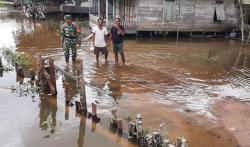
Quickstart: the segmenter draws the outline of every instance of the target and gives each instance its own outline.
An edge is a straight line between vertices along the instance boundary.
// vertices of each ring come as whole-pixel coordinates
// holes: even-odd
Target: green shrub
[[[16,52],[12,50],[14,49],[11,48],[6,48],[2,49],[2,54],[8,62],[13,64],[16,63],[23,67],[28,67],[26,66],[30,65],[29,59],[24,55]]]
[[[133,118],[131,113],[127,113],[124,119],[128,122],[130,122],[134,119]]]

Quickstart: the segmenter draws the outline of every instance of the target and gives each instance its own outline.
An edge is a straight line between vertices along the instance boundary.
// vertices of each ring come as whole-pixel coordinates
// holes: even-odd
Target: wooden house
[[[107,27],[110,28],[115,17],[120,17],[125,28],[127,33],[135,33],[141,31],[154,31],[171,32],[169,31],[178,32],[176,31],[185,32],[222,32],[230,30],[234,28],[239,28],[240,21],[239,0],[92,0],[92,8],[90,16],[90,26],[96,24],[98,17],[101,16],[105,18]]]
[[[250,0],[241,0],[241,4],[242,12],[244,14],[242,14],[244,18],[243,17],[244,21],[244,24],[250,25]]]

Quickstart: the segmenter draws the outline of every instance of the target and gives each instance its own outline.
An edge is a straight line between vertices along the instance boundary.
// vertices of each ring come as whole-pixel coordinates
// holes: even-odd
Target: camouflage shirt
[[[62,43],[64,43],[64,40],[67,39],[74,39],[78,40],[80,39],[79,34],[80,36],[80,30],[77,24],[73,23],[71,25],[67,25],[66,23],[62,26],[61,31],[62,39]]]

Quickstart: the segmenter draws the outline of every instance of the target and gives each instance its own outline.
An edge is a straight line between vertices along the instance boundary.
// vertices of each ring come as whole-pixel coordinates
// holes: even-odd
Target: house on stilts
[[[233,29],[240,29],[240,13],[239,4],[240,0],[92,0],[92,5],[89,16],[89,21],[90,27],[93,27],[97,22],[98,17],[104,17],[108,28],[111,28],[113,22],[116,17],[119,17],[122,21],[122,23],[125,28],[127,33],[132,34],[142,31],[149,31],[172,32],[223,32],[230,31]]]

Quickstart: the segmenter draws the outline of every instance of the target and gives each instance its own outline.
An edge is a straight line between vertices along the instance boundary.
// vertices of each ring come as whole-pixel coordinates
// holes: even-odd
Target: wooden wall
[[[223,0],[224,2],[225,20],[214,22],[214,16],[216,4],[216,0],[175,0],[174,18],[172,21],[166,20],[166,0],[136,0],[136,13],[138,29],[140,31],[177,31],[177,30],[186,32],[191,31],[207,31],[216,32],[225,31],[234,27],[238,27],[239,23],[240,17],[238,6],[234,2],[234,0]]]

